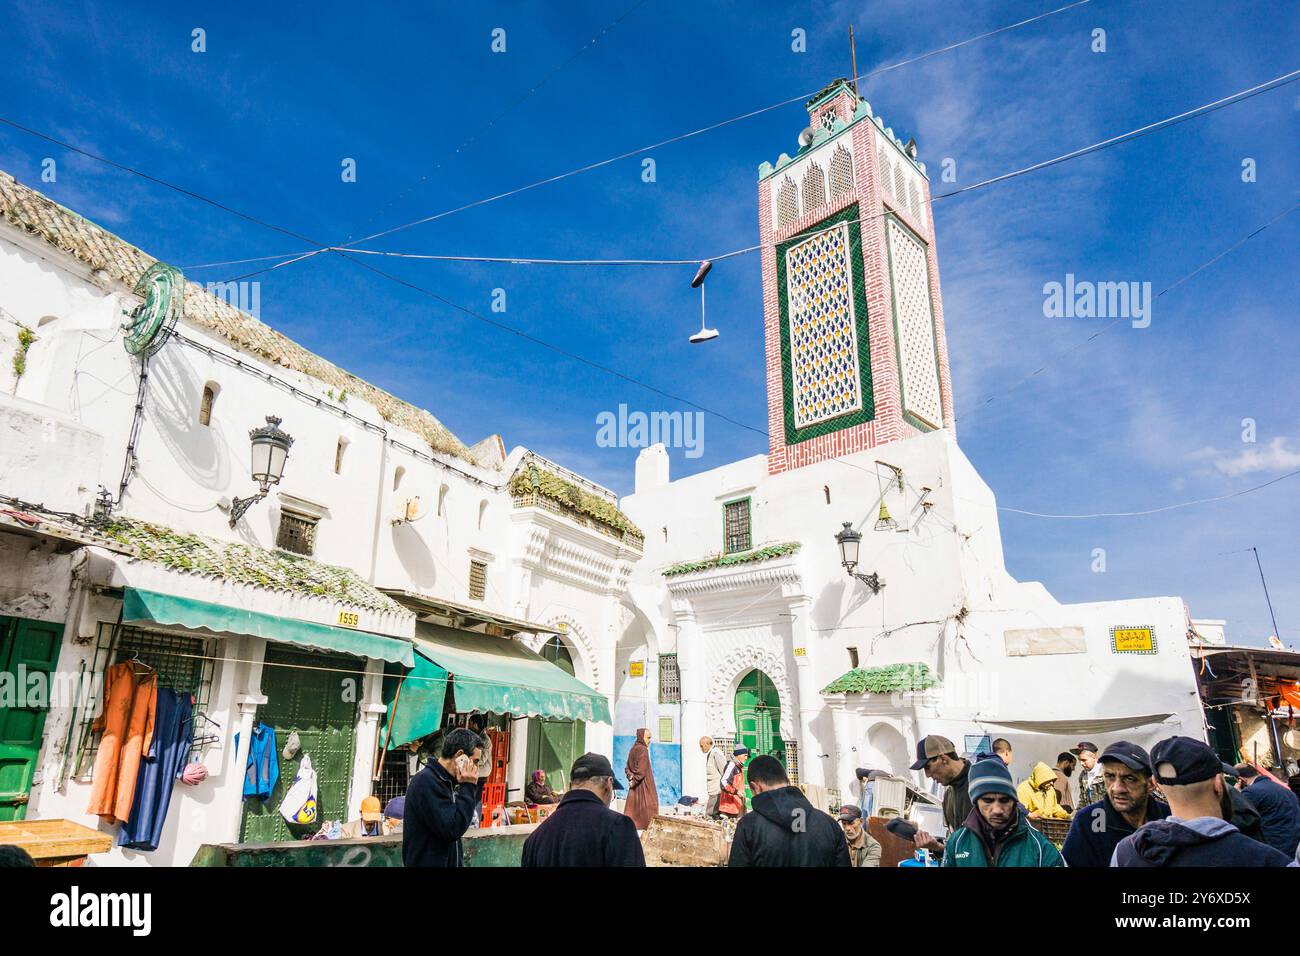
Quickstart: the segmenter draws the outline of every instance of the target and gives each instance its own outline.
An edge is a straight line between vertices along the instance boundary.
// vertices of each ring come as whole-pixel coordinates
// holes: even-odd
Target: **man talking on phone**
[[[478,761],[484,748],[483,739],[467,728],[456,728],[445,734],[436,760],[430,762],[412,778],[406,793],[403,821],[403,864],[407,867],[459,867],[463,865],[461,838],[471,824],[479,797]]]

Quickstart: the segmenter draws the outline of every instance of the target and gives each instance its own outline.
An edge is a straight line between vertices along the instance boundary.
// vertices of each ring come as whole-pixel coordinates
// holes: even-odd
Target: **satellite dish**
[[[814,127],[808,126],[801,131],[798,137],[798,145],[802,148],[806,148],[812,144],[815,132]]]
[[[404,501],[398,515],[392,520],[394,525],[414,522],[424,517],[427,512],[427,508],[419,496],[411,496]]]

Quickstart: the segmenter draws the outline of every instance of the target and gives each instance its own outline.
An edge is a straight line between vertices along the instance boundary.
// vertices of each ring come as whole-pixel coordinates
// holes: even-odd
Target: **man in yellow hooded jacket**
[[[1017,788],[1017,798],[1027,808],[1030,819],[1069,819],[1071,815],[1060,803],[1055,786],[1056,776],[1052,768],[1041,761],[1034,765],[1028,778],[1020,782]]]

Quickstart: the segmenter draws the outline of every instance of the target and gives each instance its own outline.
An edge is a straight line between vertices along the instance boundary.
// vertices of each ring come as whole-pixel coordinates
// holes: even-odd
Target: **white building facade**
[[[671,482],[665,448],[647,448],[637,462],[635,492],[622,506],[645,532],[645,554],[634,570],[628,596],[652,641],[648,656],[669,659],[679,683],[683,791],[703,794],[705,765],[694,744],[703,735],[781,757],[801,782],[826,789],[828,801],[857,799],[857,768],[884,769],[923,785],[921,773],[909,771],[919,738],[942,733],[967,755],[1004,736],[1013,743],[1017,779],[1085,738],[1100,745],[1124,738],[1146,745],[1172,734],[1206,737],[1187,641],[1188,616],[1181,598],[1157,598],[1077,605],[1060,604],[1040,584],[1017,582],[1005,570],[995,497],[957,446],[928,181],[911,143],[904,145],[847,82],[838,80],[808,102],[810,125],[798,155],[760,166],[759,199],[769,400],[769,453]],[[855,577],[847,572],[837,535],[846,530],[861,536]]]

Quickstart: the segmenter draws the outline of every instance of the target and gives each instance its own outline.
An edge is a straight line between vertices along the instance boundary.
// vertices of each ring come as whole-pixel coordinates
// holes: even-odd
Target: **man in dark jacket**
[[[1073,818],[1061,852],[1070,867],[1108,867],[1118,844],[1149,821],[1165,819],[1171,814],[1168,806],[1154,797],[1153,772],[1149,754],[1142,748],[1128,741],[1117,741],[1106,748],[1099,759],[1106,787],[1104,799],[1079,810]]]
[[[1029,826],[1025,808],[1019,804],[1009,769],[1003,759],[996,756],[990,759],[976,761],[969,773],[969,792],[974,805],[965,822],[952,833],[945,844],[944,867],[1064,867],[1060,853],[1042,833]]]
[[[1117,846],[1112,865],[1123,867],[1285,867],[1292,863],[1291,859],[1269,846],[1249,839],[1224,818],[1231,812],[1220,760],[1205,743],[1191,738],[1178,736],[1161,741],[1151,753],[1157,779],[1167,797],[1172,814],[1169,818],[1148,823]]]
[[[839,824],[827,813],[815,808],[797,787],[792,786],[780,762],[770,755],[760,755],[748,764],[748,783],[753,796],[750,812],[739,820],[733,840],[729,860],[730,867],[851,867],[851,862],[845,837]]]
[[[1266,842],[1263,835],[1260,814],[1253,804],[1239,789],[1240,780],[1237,768],[1225,762],[1222,767],[1230,803],[1230,813],[1227,819],[1245,835],[1259,842]]]
[[[1300,799],[1288,789],[1262,774],[1250,763],[1243,763],[1235,767],[1243,785],[1242,793],[1257,810],[1260,816],[1263,841],[1286,855],[1294,857],[1300,840]]]
[[[444,735],[438,757],[417,773],[408,786],[403,813],[403,864],[407,867],[458,867],[463,865],[462,836],[470,826],[479,798],[477,763],[483,751],[483,741],[476,733],[464,728],[457,728]]]
[[[612,766],[604,756],[588,752],[573,764],[570,775],[571,784],[556,808],[524,842],[521,866],[533,868],[558,867],[645,867],[645,861],[635,822],[628,816],[608,809],[614,795],[615,783]]]
[[[973,807],[968,791],[971,762],[958,757],[952,740],[939,735],[929,735],[918,741],[915,760],[910,769],[923,770],[926,776],[945,787],[942,805],[944,820],[950,833],[964,824]],[[917,849],[927,849],[934,853],[943,853],[943,842],[924,831],[918,831],[913,838]]]

